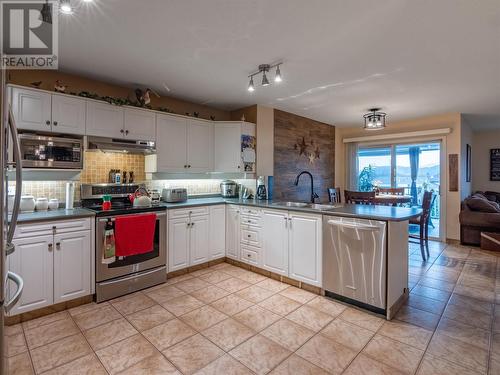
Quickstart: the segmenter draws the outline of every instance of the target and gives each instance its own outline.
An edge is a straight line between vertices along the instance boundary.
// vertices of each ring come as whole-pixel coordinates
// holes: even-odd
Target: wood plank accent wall
[[[335,186],[334,164],[335,152],[335,127],[327,124],[286,112],[274,109],[274,185],[273,200],[295,200],[308,201],[310,197],[310,181],[308,176],[302,176],[297,187],[293,184],[298,173],[304,170],[309,171],[314,176],[315,192],[319,195],[322,202],[328,202],[327,188]],[[303,138],[308,146],[306,154],[313,152],[319,147],[320,156],[311,164],[307,155],[299,155],[299,150],[295,149],[294,145],[301,142]]]

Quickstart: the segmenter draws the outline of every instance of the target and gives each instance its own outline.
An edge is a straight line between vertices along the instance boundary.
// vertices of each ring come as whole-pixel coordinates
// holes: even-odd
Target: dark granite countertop
[[[39,211],[24,213],[20,213],[18,217],[18,223],[26,223],[44,221],[67,220],[76,218],[89,217],[94,217],[95,215],[93,211],[88,210],[84,208],[75,208],[71,210],[67,210],[63,208],[55,210]],[[10,214],[9,216],[9,222],[10,220]]]

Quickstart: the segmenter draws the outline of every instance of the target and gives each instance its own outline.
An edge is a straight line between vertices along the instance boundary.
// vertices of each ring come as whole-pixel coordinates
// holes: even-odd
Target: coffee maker
[[[259,176],[257,180],[256,198],[259,200],[266,200],[267,198],[267,190],[265,184],[265,177],[263,176]]]

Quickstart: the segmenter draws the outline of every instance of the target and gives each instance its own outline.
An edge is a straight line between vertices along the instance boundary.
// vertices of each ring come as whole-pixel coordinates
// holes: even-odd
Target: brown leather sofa
[[[461,244],[468,245],[480,246],[481,232],[495,232],[500,233],[500,192],[486,192],[478,192],[469,197],[462,202],[462,208],[459,217],[461,229],[460,234]]]

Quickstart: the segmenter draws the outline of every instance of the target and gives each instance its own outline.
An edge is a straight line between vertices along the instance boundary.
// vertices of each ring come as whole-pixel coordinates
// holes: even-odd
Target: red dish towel
[[[156,213],[150,214],[117,216],[115,222],[115,236],[116,256],[129,256],[151,252],[153,248],[156,220]]]

